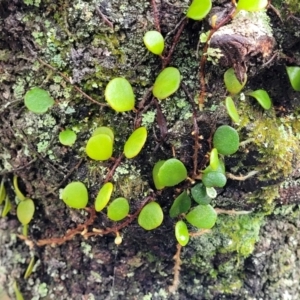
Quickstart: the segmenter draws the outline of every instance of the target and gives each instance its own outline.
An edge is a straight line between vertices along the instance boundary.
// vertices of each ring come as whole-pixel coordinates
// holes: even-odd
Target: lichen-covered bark
[[[0,5],[1,29],[0,38],[0,119],[0,177],[5,179],[5,185],[13,208],[8,216],[0,219],[0,297],[14,299],[12,284],[16,280],[25,299],[259,299],[298,299],[300,294],[298,267],[300,259],[297,247],[300,239],[297,230],[299,226],[299,109],[300,95],[291,88],[285,70],[285,64],[299,65],[299,12],[295,1],[274,1],[274,5],[282,12],[283,23],[272,8],[268,12],[279,52],[266,65],[261,61],[251,59],[245,92],[257,89],[266,89],[273,100],[273,108],[266,112],[250,99],[239,99],[240,124],[236,126],[242,141],[248,140],[238,153],[225,159],[227,171],[236,174],[259,170],[259,175],[241,183],[229,179],[225,188],[218,189],[218,197],[212,202],[215,207],[230,210],[252,212],[245,215],[220,215],[216,225],[210,233],[193,238],[183,250],[179,290],[173,295],[169,294],[168,285],[172,284],[176,244],[173,231],[174,223],[167,213],[178,190],[169,188],[155,194],[165,213],[163,225],[154,231],[146,232],[134,221],[121,231],[123,242],[119,247],[114,244],[114,235],[95,236],[85,240],[81,235],[59,246],[29,247],[17,237],[21,229],[16,217],[15,194],[11,184],[13,175],[20,177],[20,189],[35,202],[36,212],[29,228],[29,236],[34,241],[63,235],[87,219],[87,213],[68,209],[59,198],[59,190],[72,180],[83,181],[88,187],[91,206],[113,162],[96,163],[86,158],[84,147],[93,130],[99,126],[111,126],[115,132],[114,156],[118,157],[127,138],[134,128],[135,112],[117,114],[109,108],[96,105],[79,93],[59,72],[71,78],[71,82],[97,101],[104,103],[104,89],[109,80],[117,76],[125,76],[133,86],[138,106],[161,69],[161,59],[147,52],[142,41],[143,33],[155,27],[151,1],[93,1],[77,0],[41,1],[1,0]],[[199,93],[199,58],[196,52],[199,35],[209,29],[208,21],[199,22],[188,21],[169,64],[180,69],[184,86],[168,99],[159,103],[168,128],[167,138],[161,142],[163,122],[156,119],[156,108],[153,104],[142,115],[141,124],[147,127],[149,137],[144,149],[136,159],[122,161],[112,178],[116,188],[112,197],[122,196],[130,199],[131,213],[139,209],[143,199],[153,193],[152,168],[158,160],[172,157],[173,153],[187,165],[189,173],[193,174],[193,115],[192,104],[184,90],[196,98]],[[226,92],[223,81],[224,67],[206,63],[207,97],[204,112],[196,111],[200,137],[199,169],[203,169],[207,162],[206,155],[211,149],[211,136],[217,126],[230,123],[223,104]],[[167,52],[171,46],[177,27],[190,1],[156,1],[162,34],[166,37]],[[47,114],[39,115],[31,113],[23,106],[24,93],[35,85],[49,91],[57,103]],[[56,137],[63,128],[72,128],[79,136],[73,147],[63,147]],[[102,228],[115,226],[103,214],[99,214],[92,227]],[[37,259],[35,270],[27,281],[22,278],[32,255]],[[213,6],[224,5],[226,1],[214,1]],[[43,62],[55,67],[56,71],[48,67]]]

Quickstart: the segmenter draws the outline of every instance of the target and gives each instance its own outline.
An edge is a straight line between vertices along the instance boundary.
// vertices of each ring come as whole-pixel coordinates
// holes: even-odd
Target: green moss
[[[225,253],[230,252],[236,252],[242,257],[247,257],[253,252],[255,244],[258,240],[259,232],[261,225],[263,224],[264,214],[247,214],[249,215],[231,216],[219,216],[217,223],[217,229],[224,239],[225,238],[227,240],[227,244],[223,245],[220,250]]]

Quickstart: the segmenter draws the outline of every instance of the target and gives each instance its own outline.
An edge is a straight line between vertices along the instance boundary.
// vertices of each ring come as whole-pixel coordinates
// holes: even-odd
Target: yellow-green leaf
[[[126,142],[124,146],[124,153],[127,158],[132,158],[138,155],[145,143],[147,138],[147,131],[146,127],[140,127],[134,131],[130,136]]]
[[[104,209],[109,201],[113,190],[113,184],[110,182],[108,182],[104,184],[101,189],[100,189],[95,201],[95,210],[98,212]]]
[[[28,198],[26,198],[22,201],[20,201],[17,207],[17,217],[21,224],[26,225],[30,222],[34,214],[35,208],[35,206],[33,200]]]

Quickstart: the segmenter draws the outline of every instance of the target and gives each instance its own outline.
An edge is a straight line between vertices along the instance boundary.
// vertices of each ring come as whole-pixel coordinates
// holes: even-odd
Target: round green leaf
[[[161,55],[164,49],[164,39],[160,32],[156,31],[149,31],[144,35],[143,40],[145,45],[148,50],[153,53],[157,55]]]
[[[159,161],[155,164],[152,172],[154,184],[156,188],[157,189],[159,190],[164,188],[165,186],[161,183],[159,178],[158,175],[159,170],[162,165],[164,164],[165,160],[161,160]]]
[[[97,134],[99,135],[92,136],[88,141],[86,147],[86,153],[91,159],[98,160],[105,160],[109,159],[112,155],[113,149],[113,143],[110,137],[106,134]]]
[[[122,197],[116,199],[111,202],[107,209],[107,214],[108,218],[114,221],[119,221],[123,219],[128,215],[129,211],[129,204],[127,199]]]
[[[184,165],[180,160],[173,158],[166,160],[159,169],[157,176],[160,184],[163,186],[167,186],[169,187],[174,186],[186,179],[187,175],[187,171],[185,166]]]
[[[175,226],[175,235],[178,242],[181,246],[186,246],[189,240],[189,234],[188,229],[186,223],[181,220],[177,222]]]
[[[212,187],[224,187],[227,181],[227,179],[225,175],[223,173],[215,171],[211,171],[213,172],[207,172],[202,174],[202,181],[205,186],[209,188]]]
[[[270,98],[268,94],[265,90],[260,89],[249,93],[247,94],[255,98],[263,108],[267,110],[271,108],[272,103]]]
[[[124,146],[124,153],[127,158],[132,158],[138,155],[145,143],[147,138],[147,131],[146,127],[140,127],[134,131],[130,136],[126,142]]]
[[[88,192],[85,186],[82,182],[71,182],[64,188],[61,197],[65,204],[72,208],[81,209],[81,208],[85,208],[88,202]]]
[[[243,83],[241,84],[237,78],[234,72],[234,70],[233,68],[229,68],[224,74],[224,81],[226,88],[230,94],[234,95],[239,93],[243,88],[245,85],[247,81],[247,75],[245,75],[245,79]]]
[[[112,129],[108,127],[102,126],[97,128],[96,128],[93,133],[92,136],[98,135],[99,134],[103,134],[108,135],[111,139],[113,143],[114,140],[114,134]]]
[[[191,189],[191,193],[193,198],[198,204],[202,204],[205,205],[210,203],[211,202],[211,198],[207,195],[206,187],[202,184],[204,183],[198,183]]]
[[[106,182],[99,191],[97,196],[95,200],[95,209],[98,213],[100,211],[106,206],[110,199],[113,189],[113,184],[110,182]]]
[[[213,187],[206,187],[206,192],[208,196],[209,197],[213,199],[217,197],[217,192],[215,188]]]
[[[218,153],[225,155],[229,155],[234,153],[238,150],[239,146],[239,136],[236,130],[233,128],[227,125],[223,125],[219,127],[218,127],[213,137],[213,145],[218,151]]]
[[[169,212],[170,216],[171,217],[173,218],[183,213],[185,213],[190,209],[191,205],[191,200],[189,196],[186,191],[184,191],[175,199],[171,207]]]
[[[105,98],[106,100],[112,108],[118,112],[122,112],[127,111],[134,109],[135,99],[135,98],[131,84],[124,78],[115,78],[110,81],[106,87],[105,92]]]
[[[167,67],[159,74],[155,81],[153,88],[153,95],[160,100],[164,99],[176,92],[179,87],[181,78],[180,77],[180,73],[178,69],[173,67]]]
[[[161,224],[163,220],[163,212],[160,206],[157,202],[151,202],[144,206],[139,215],[138,219],[138,223],[140,226],[146,230],[151,230],[156,228],[161,225]]]
[[[239,0],[237,6],[237,10],[244,10],[253,12],[255,11],[259,11],[265,9],[268,3],[268,0]]]
[[[205,18],[210,11],[212,6],[212,1],[210,0],[193,0],[193,1],[189,7],[186,16],[187,14],[187,17],[192,19],[195,20],[201,20]]]
[[[26,92],[24,102],[26,107],[31,111],[35,113],[40,114],[45,113],[50,108],[54,105],[54,101],[47,91],[37,87],[35,87]]]
[[[192,225],[198,228],[203,229],[209,229],[213,227],[214,226],[217,219],[217,214],[213,207],[212,206],[208,204],[209,205],[199,205],[197,206],[189,212],[186,216],[186,220]]]
[[[17,209],[17,217],[21,224],[26,225],[30,222],[33,216],[35,210],[35,206],[33,200],[28,198],[27,198],[24,200],[19,202]]]
[[[287,72],[290,82],[292,86],[295,91],[300,91],[300,67],[296,66],[288,66],[290,67],[286,67]]]
[[[218,151],[216,148],[214,148],[211,150],[210,157],[210,166],[212,169],[213,170],[217,170],[218,166],[219,166],[219,162]]]
[[[239,120],[239,115],[237,111],[236,107],[232,98],[230,97],[226,97],[225,102],[225,104],[227,112],[233,121],[233,122],[238,123],[239,123],[240,119]]]
[[[70,129],[67,129],[59,133],[59,139],[60,143],[66,146],[71,146],[75,143],[77,136],[75,132]]]

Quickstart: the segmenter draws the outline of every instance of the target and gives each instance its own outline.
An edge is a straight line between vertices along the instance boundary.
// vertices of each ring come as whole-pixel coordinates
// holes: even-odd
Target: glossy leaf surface
[[[114,221],[119,221],[123,219],[128,215],[129,211],[129,204],[127,199],[122,197],[121,197],[112,201],[109,205],[107,209],[107,214],[108,218]]]
[[[164,164],[165,160],[161,160],[157,162],[154,166],[152,173],[154,184],[156,188],[157,189],[159,190],[164,188],[165,186],[161,183],[159,178],[158,175],[159,170],[162,165]]]
[[[226,97],[225,102],[226,109],[228,114],[231,118],[233,122],[238,123],[239,123],[240,120],[239,115],[236,108],[235,104],[232,98],[230,97]]]
[[[164,99],[176,92],[179,87],[181,78],[180,73],[178,69],[173,67],[167,67],[158,75],[155,81],[153,88],[153,95],[160,100]]]
[[[217,219],[217,214],[213,207],[212,206],[208,204],[209,205],[198,205],[187,214],[186,218],[189,223],[194,226],[201,229],[209,229],[213,227],[214,226]]]
[[[216,170],[218,168],[219,164],[218,150],[215,148],[214,147],[211,151],[210,156],[210,167],[213,169],[211,170]]]
[[[245,75],[245,79],[243,83],[241,84],[237,78],[234,72],[234,70],[233,68],[229,68],[224,74],[224,81],[226,88],[229,93],[233,95],[237,94],[242,90],[245,85],[247,81],[247,75]]]
[[[66,146],[71,146],[75,143],[77,136],[75,132],[70,129],[67,129],[59,133],[59,139],[60,143]]]
[[[172,205],[169,212],[170,216],[171,217],[173,218],[183,213],[185,213],[190,209],[191,205],[191,200],[189,196],[186,191],[184,191],[178,196],[177,196]]]
[[[271,108],[272,103],[270,98],[268,94],[265,90],[260,89],[249,93],[247,94],[255,98],[262,107],[267,110]]]
[[[202,181],[205,186],[209,188],[212,187],[224,187],[227,181],[227,179],[225,175],[223,173],[215,171],[210,171],[212,172],[203,173],[202,177]]]
[[[145,143],[147,138],[147,131],[146,127],[140,127],[134,131],[130,136],[126,142],[124,146],[124,153],[127,158],[132,158],[138,155]]]
[[[186,168],[183,163],[179,160],[175,158],[171,158],[171,159],[166,160],[159,169],[157,175],[159,182],[162,186],[167,186],[169,187],[174,186],[186,179],[187,175],[187,171]]]
[[[120,112],[129,111],[133,109],[135,104],[135,98],[131,84],[124,78],[119,77],[111,80],[106,87],[105,92],[105,98],[106,100],[109,104],[115,111]]]
[[[99,134],[92,136],[88,141],[86,147],[86,153],[91,159],[98,160],[105,160],[109,159],[112,155],[113,149],[113,144],[112,140],[110,136],[106,134]]]
[[[50,108],[54,105],[54,101],[47,91],[37,87],[35,87],[26,92],[24,102],[26,107],[31,111],[35,113],[40,114],[45,113]]]
[[[161,224],[163,220],[163,212],[160,206],[157,202],[151,202],[144,206],[140,213],[138,217],[138,223],[140,226],[146,230],[151,230],[156,228],[161,225]]]
[[[240,10],[244,10],[253,12],[258,11],[265,9],[268,4],[268,0],[239,0],[237,5],[237,9]]]
[[[210,11],[212,6],[212,1],[210,0],[193,0],[191,4],[188,9],[187,14],[186,14],[188,18],[190,18],[194,20],[201,20],[205,18]]]
[[[110,182],[108,182],[104,184],[99,191],[97,196],[95,200],[95,210],[98,212],[105,208],[109,201],[113,190],[113,184]]]
[[[175,236],[178,242],[181,246],[186,246],[189,240],[189,234],[187,226],[185,222],[181,220],[177,222],[175,226]]]
[[[88,202],[88,192],[85,185],[81,182],[76,181],[69,183],[63,190],[63,191],[61,195],[62,199],[69,207],[78,209],[85,208]]]
[[[234,153],[238,150],[239,146],[239,136],[236,130],[233,128],[227,125],[223,125],[219,127],[218,127],[214,134],[213,139],[213,145],[218,151],[218,153],[225,155],[229,155]]]
[[[159,55],[161,55],[164,49],[164,39],[160,32],[156,31],[152,30],[154,31],[150,31],[146,32],[143,38],[144,43],[147,49],[154,54]]]
[[[109,127],[103,126],[99,127],[97,127],[92,134],[92,136],[97,136],[95,135],[103,134],[108,135],[111,139],[113,143],[114,140],[114,134],[113,130]]]
[[[300,91],[300,67],[296,66],[289,66],[287,67],[286,68],[287,72],[290,82],[292,86],[295,91]]]
[[[17,207],[17,217],[21,224],[26,225],[30,222],[33,216],[35,210],[35,206],[33,200],[28,198],[25,198],[25,200],[19,202],[18,206]]]
[[[207,195],[206,188],[203,184],[204,183],[198,183],[191,189],[191,193],[194,200],[196,202],[199,204],[201,204],[205,205],[210,203],[211,202],[211,198]]]

